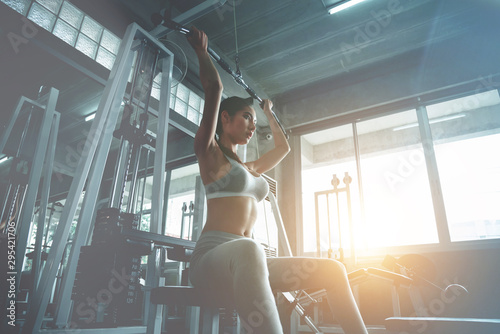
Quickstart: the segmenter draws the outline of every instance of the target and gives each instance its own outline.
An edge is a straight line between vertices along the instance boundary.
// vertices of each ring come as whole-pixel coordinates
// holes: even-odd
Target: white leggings
[[[249,238],[220,231],[204,231],[197,243],[190,262],[190,280],[193,286],[213,290],[225,290],[233,293],[235,303],[242,325],[246,329],[248,334],[279,334],[283,333],[272,290],[288,291],[312,288],[325,288],[331,310],[342,327],[345,333],[367,334],[366,330],[350,289],[345,268],[339,261],[327,259],[292,257],[266,258],[263,248],[259,243]]]

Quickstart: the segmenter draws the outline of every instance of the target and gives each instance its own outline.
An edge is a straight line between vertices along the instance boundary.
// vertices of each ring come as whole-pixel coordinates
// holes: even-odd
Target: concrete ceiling
[[[325,80],[363,68],[376,66],[391,59],[397,60],[406,55],[421,54],[433,45],[461,35],[476,28],[490,6],[495,6],[494,1],[451,0],[368,0],[331,16],[325,8],[335,0],[228,0],[225,5],[188,24],[193,24],[206,32],[214,49],[218,50],[233,67],[237,41],[241,68],[246,80],[250,80],[265,94],[271,97],[278,97]],[[148,28],[152,28],[151,15],[168,6],[168,1],[152,0],[115,0],[131,15],[133,20]],[[199,1],[182,1],[185,8],[197,5]],[[172,17],[180,14],[174,5]],[[236,33],[235,35],[234,15],[236,19]]]

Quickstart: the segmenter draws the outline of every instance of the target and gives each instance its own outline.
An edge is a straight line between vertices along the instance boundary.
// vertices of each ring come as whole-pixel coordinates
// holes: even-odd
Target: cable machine
[[[37,223],[38,231],[34,251],[31,255],[33,260],[32,275],[33,281],[28,283],[28,295],[36,289],[37,285],[36,277],[41,265],[41,247],[50,187],[60,115],[55,109],[59,93],[56,89],[42,86],[39,91],[37,100],[32,100],[26,97],[21,97],[15,109],[11,119],[0,139],[0,151],[11,157],[10,164],[10,171],[0,214],[1,219],[0,230],[2,248],[3,252],[8,259],[6,267],[2,269],[5,274],[15,277],[14,283],[6,299],[7,304],[16,303],[16,298],[20,288],[21,274],[23,269],[30,229],[35,209],[35,204],[39,201],[41,210]],[[8,145],[9,138],[14,138],[14,144]],[[4,329],[8,326],[5,321],[1,323]]]
[[[166,240],[160,236],[162,223],[170,97],[173,56],[165,47],[134,22],[127,28],[86,141],[54,236],[55,240],[40,278],[39,286],[30,305],[22,333],[37,333],[41,330],[52,288],[70,231],[70,226],[75,216],[80,197],[84,191],[83,201],[73,242],[60,291],[54,322],[59,329],[77,327],[84,332],[94,333],[95,329],[86,329],[82,327],[115,327],[123,323],[130,312],[118,308],[118,304],[126,304],[125,309],[137,307],[139,286],[138,282],[140,255],[149,254],[146,286],[158,286],[158,278],[156,270],[159,264],[159,250],[152,251],[154,244],[173,245],[180,243],[172,238]],[[138,230],[139,210],[138,199],[143,191],[137,181],[141,163],[142,152],[154,152],[153,164],[152,203],[150,233]],[[96,211],[96,206],[113,137],[119,138],[120,142],[108,204],[105,208]],[[149,121],[151,92],[154,78],[161,77],[157,121]],[[156,307],[146,307],[143,323],[153,321],[158,314]],[[130,236],[134,231],[148,235],[149,243],[137,242]],[[146,333],[146,326],[119,328],[120,333],[129,332]],[[77,304],[88,297],[96,299],[94,303]],[[146,290],[144,297],[144,304],[149,305],[149,294]],[[90,247],[86,246],[95,219]],[[70,322],[70,309],[76,317],[77,321]],[[148,161],[144,168],[146,173],[151,170]],[[149,129],[156,124],[155,132]],[[92,285],[92,274],[96,285]],[[94,296],[84,295],[95,292]],[[192,244],[185,241],[187,247]],[[71,303],[71,295],[75,302]],[[156,238],[150,234],[157,234]]]

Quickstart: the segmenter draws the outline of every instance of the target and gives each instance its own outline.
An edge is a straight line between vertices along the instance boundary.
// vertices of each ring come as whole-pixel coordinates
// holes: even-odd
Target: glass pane
[[[99,48],[98,55],[97,53],[96,61],[105,67],[110,70],[113,66],[116,56],[111,53],[103,48]]]
[[[302,194],[303,216],[303,243],[305,252],[318,252],[317,232],[319,227],[319,251],[325,258],[331,248],[335,253],[341,245],[347,255],[351,247],[350,242],[350,234],[354,232],[356,248],[361,250],[365,245],[358,232],[360,225],[360,211],[359,189],[356,168],[352,125],[349,124],[302,136],[301,142],[302,162]],[[336,196],[333,192],[332,180],[334,173],[340,181],[338,190],[344,189],[339,194],[339,201],[337,206]],[[351,204],[352,222],[348,218],[348,200],[350,200]],[[352,178],[351,183],[344,181],[345,172]],[[328,196],[328,206],[325,194],[318,194],[321,192],[332,192]],[[350,199],[347,198],[346,186],[350,188]],[[340,214],[340,226],[337,218]]]
[[[200,109],[199,110],[201,115],[203,115],[204,101],[204,99],[201,99],[200,105]]]
[[[26,15],[28,9],[31,2],[31,0],[0,0],[4,3],[19,13],[23,15]]]
[[[78,31],[74,28],[60,19],[58,19],[54,28],[53,33],[53,34],[72,46],[74,46],[77,37]]]
[[[500,237],[500,156],[497,152],[500,145],[500,100],[498,92],[494,90],[426,107],[430,121],[432,133],[434,139],[435,151],[451,240],[456,241],[488,239]]]
[[[81,29],[81,33],[82,32],[94,41],[99,42],[103,29],[103,27],[94,20],[88,16],[85,16]]]
[[[195,109],[195,110],[199,110],[201,99],[198,95],[192,92],[191,93],[189,96],[189,106]]]
[[[176,96],[172,94],[171,93],[170,102],[170,109],[174,109],[176,101]]]
[[[74,27],[78,29],[79,29],[83,19],[84,15],[80,10],[71,4],[69,2],[65,1],[59,14],[60,19],[61,18]]]
[[[36,3],[33,3],[33,4],[28,15],[28,18],[35,23],[45,29],[49,31],[52,31],[56,18],[56,16],[46,9]]]
[[[189,89],[185,86],[181,84],[177,85],[177,92],[176,94],[178,98],[185,102],[188,102],[189,94],[190,93]]]
[[[36,1],[52,12],[56,14],[58,13],[60,8],[63,1],[61,0],[36,0]]]
[[[165,235],[191,240],[193,229],[193,224],[194,206],[196,181],[199,176],[199,169],[197,164],[191,165],[172,170],[169,188],[167,212],[165,231]]]
[[[82,52],[86,55],[93,59],[95,58],[95,56],[97,49],[97,43],[94,42],[84,35],[80,34],[76,43],[75,48]]]
[[[102,46],[112,53],[116,55],[118,51],[120,43],[120,39],[116,36],[107,30],[104,30],[103,33],[101,41],[101,46]]]
[[[179,99],[177,97],[174,110],[181,115],[185,117],[187,116],[187,104]]]
[[[173,86],[172,88],[171,86],[171,94],[174,94],[175,95],[177,91],[177,86]]]
[[[417,124],[416,110],[412,110],[357,123],[363,190],[365,215],[364,240],[371,247],[381,247],[420,244],[438,243],[437,231],[424,153]]]
[[[197,124],[199,123],[199,115],[200,115],[197,110],[194,109],[190,107],[189,106],[187,116],[188,120],[189,120],[194,123]]]

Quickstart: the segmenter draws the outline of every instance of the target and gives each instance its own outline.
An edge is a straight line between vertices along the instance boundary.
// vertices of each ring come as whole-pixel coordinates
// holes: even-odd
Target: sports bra
[[[205,186],[205,190],[207,199],[240,196],[246,196],[254,198],[259,202],[265,198],[269,190],[269,186],[266,180],[261,175],[255,176],[248,171],[244,166],[235,160],[225,155],[230,163],[230,168],[228,173],[219,179],[206,185]]]

